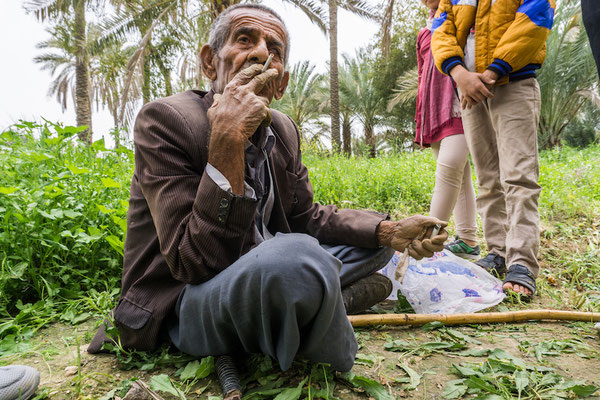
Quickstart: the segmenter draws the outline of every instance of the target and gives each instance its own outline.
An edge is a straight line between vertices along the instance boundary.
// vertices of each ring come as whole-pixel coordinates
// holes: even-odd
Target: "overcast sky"
[[[33,58],[41,52],[34,45],[48,38],[43,25],[36,20],[34,16],[25,13],[21,0],[0,0],[0,94],[0,129],[5,128],[19,119],[39,121],[42,117],[54,122],[61,122],[67,125],[75,125],[75,114],[71,100],[67,110],[63,113],[56,99],[47,95],[51,77],[49,71],[42,71],[39,65],[33,63]],[[273,8],[282,15],[289,29],[292,43],[290,60],[292,64],[298,61],[307,59],[316,65],[319,72],[326,72],[326,63],[329,57],[329,45],[325,36],[308,19],[301,11],[278,0],[265,0],[263,3]],[[339,14],[338,41],[339,53],[354,53],[354,49],[368,44],[378,30],[376,23],[368,22],[341,10]],[[108,112],[93,109],[93,119],[94,141],[106,134],[112,125],[112,118]]]

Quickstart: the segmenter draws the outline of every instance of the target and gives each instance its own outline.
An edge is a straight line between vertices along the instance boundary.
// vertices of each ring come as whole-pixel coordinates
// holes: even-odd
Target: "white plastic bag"
[[[396,290],[400,290],[417,313],[461,313],[478,311],[495,305],[502,301],[505,296],[502,290],[502,282],[480,267],[471,262],[456,256],[447,249],[430,258],[417,261],[410,257],[409,265],[403,279],[402,284],[395,279],[396,268],[403,254],[396,252],[390,261],[380,272],[390,278],[394,284],[392,293],[387,299],[397,300]]]

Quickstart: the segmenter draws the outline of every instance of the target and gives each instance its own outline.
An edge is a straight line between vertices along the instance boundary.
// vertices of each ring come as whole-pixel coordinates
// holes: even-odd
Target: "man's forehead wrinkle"
[[[231,23],[230,25],[234,33],[243,28],[254,30],[263,29],[271,36],[279,42],[283,39],[285,43],[288,40],[285,29],[279,20],[275,17],[268,13],[262,13],[258,15],[247,13],[234,13],[231,18]]]

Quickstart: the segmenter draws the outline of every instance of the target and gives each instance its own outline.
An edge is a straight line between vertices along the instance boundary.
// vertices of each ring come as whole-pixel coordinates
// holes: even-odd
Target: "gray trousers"
[[[348,371],[353,367],[357,344],[353,329],[347,318],[341,294],[341,288],[382,268],[393,255],[393,249],[366,249],[343,245],[333,246],[322,245],[313,237],[303,234],[279,234],[262,243],[210,280],[198,285],[186,285],[175,308],[176,318],[169,330],[170,339],[180,351],[196,356],[248,353],[264,353],[277,360],[282,370],[287,370],[296,356],[315,362],[329,363],[335,370]]]

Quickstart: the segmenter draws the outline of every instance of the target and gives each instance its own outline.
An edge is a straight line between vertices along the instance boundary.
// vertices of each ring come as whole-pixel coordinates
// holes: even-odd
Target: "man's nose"
[[[260,40],[248,55],[248,61],[252,63],[263,63],[267,60],[269,53],[265,40]]]

